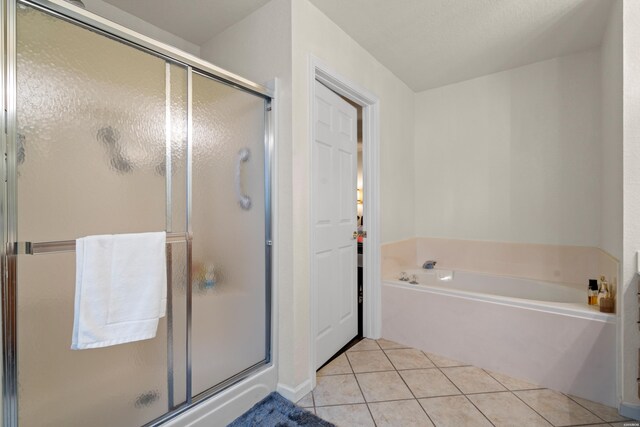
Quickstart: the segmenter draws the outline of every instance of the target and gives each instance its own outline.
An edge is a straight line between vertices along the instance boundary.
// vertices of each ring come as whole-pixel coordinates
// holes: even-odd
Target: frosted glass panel
[[[70,350],[73,315],[75,272],[75,254],[65,253],[20,258],[18,265],[18,346],[19,422],[21,426],[110,426],[141,425],[163,414],[167,410],[166,341],[166,317],[161,319],[155,339],[97,349],[77,351]]]
[[[169,126],[171,138],[171,150],[172,158],[171,165],[172,173],[171,180],[172,208],[171,230],[175,232],[186,232],[186,174],[187,164],[186,160],[187,134],[187,73],[183,67],[171,64],[169,69],[170,85],[170,122]]]
[[[192,217],[193,239],[193,394],[196,395],[265,359],[266,348],[265,321],[266,312],[265,269],[264,136],[264,100],[202,76],[193,75],[193,210]],[[251,197],[252,205],[248,211],[239,207],[235,178],[238,165],[238,153],[243,147],[251,151],[249,160],[241,164],[241,191]]]
[[[187,285],[187,268],[186,243],[176,243],[171,245],[172,275],[172,290],[171,294],[172,298],[172,331],[173,345],[170,350],[173,356],[173,389],[174,393],[173,404],[174,408],[187,401],[186,384],[186,348],[187,312],[186,307]]]
[[[164,60],[28,7],[20,6],[18,10],[17,116],[18,122],[18,240],[36,242],[73,239],[87,235],[166,230],[167,222],[166,109],[169,104],[172,119],[170,131],[174,231],[185,231],[186,188],[186,69],[175,65],[167,66]],[[75,253],[19,256],[17,276],[19,419],[21,426],[55,425],[72,426],[131,426],[144,424],[168,412],[168,353],[174,357],[174,404],[186,401],[186,342],[186,244],[172,246],[173,340],[180,345],[168,349],[168,316],[161,319],[155,339],[98,349],[70,351],[75,287]],[[170,98],[167,103],[167,76],[169,76]]]
[[[118,42],[25,6],[20,6],[18,12],[18,57],[17,70],[19,151],[18,181],[19,239],[30,241],[68,240],[85,235],[165,230],[165,179],[163,173],[165,162],[165,61]]]

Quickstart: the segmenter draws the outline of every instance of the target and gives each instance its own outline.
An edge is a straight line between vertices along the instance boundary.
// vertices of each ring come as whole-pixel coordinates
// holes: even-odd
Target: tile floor
[[[491,372],[385,340],[364,339],[317,372],[317,387],[298,402],[300,406],[341,427],[362,426],[456,426],[488,427],[517,426],[639,426],[638,422],[627,422],[617,413],[616,409],[540,387],[502,374]]]

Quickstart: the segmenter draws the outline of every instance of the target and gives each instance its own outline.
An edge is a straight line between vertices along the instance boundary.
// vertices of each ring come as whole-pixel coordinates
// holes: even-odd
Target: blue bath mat
[[[232,422],[228,427],[296,427],[301,426],[335,427],[334,425],[297,406],[274,391],[255,405],[248,411]]]

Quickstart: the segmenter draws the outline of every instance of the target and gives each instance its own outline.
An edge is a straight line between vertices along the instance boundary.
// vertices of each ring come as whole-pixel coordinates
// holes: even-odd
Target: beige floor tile
[[[347,355],[353,370],[355,373],[372,372],[395,370],[393,366],[382,350],[373,350],[371,351],[365,351],[349,352]]]
[[[637,421],[632,420],[628,421],[625,421],[612,423],[611,426],[616,427],[640,427],[640,421]],[[592,427],[594,426],[590,426],[588,427]]]
[[[513,392],[519,397],[528,405],[550,422],[556,426],[564,426],[580,424],[599,423],[603,421],[572,400],[558,392],[546,389],[538,390],[519,391]]]
[[[425,412],[418,402],[415,400],[407,400],[388,402],[369,403],[369,408],[378,427],[395,427],[399,426],[406,427],[432,427],[433,423],[429,419]]]
[[[377,342],[380,347],[384,350],[390,349],[394,349],[409,348],[409,347],[389,340],[383,339],[378,339]]]
[[[472,393],[478,393],[498,391],[505,391],[505,388],[482,369],[470,366],[468,367],[460,367],[442,368],[443,373],[465,394]]]
[[[398,373],[395,371],[381,372],[355,374],[367,402],[408,399],[412,399],[413,396]]]
[[[313,394],[316,406],[336,405],[358,403],[364,403],[364,399],[354,375],[350,374],[347,375],[338,375],[318,377],[316,387],[313,391]]]
[[[347,352],[363,351],[370,350],[380,350],[380,347],[375,340],[364,338],[364,339],[360,341],[349,349]]]
[[[458,427],[462,426],[477,427],[491,427],[491,423],[478,411],[474,405],[469,402],[465,396],[451,396],[447,397],[437,397],[418,400],[437,427]]]
[[[509,390],[524,390],[541,388],[540,386],[518,379],[511,377],[507,375],[491,371],[488,371],[489,374],[498,381]]]
[[[607,406],[602,404],[574,396],[568,396],[582,406],[586,408],[599,417],[603,420],[609,422],[623,421],[627,419],[627,418],[619,414],[616,408]]]
[[[356,405],[346,405],[323,407],[318,407],[316,410],[316,414],[321,418],[334,424],[339,427],[361,427],[375,426],[366,404],[358,404]]]
[[[420,350],[412,349],[393,349],[384,351],[397,370],[411,369],[430,368],[435,367],[431,361]]]
[[[429,359],[438,367],[452,367],[463,366],[467,366],[470,364],[460,362],[455,360],[451,359],[431,353],[426,353]]]
[[[313,407],[314,405],[313,401],[312,392],[308,393],[295,404],[299,406],[305,408]]]
[[[348,360],[346,354],[342,354],[320,369],[317,373],[318,376],[344,374],[352,373],[352,370]]]
[[[461,393],[458,389],[439,369],[404,370],[399,373],[417,398],[434,397],[438,396],[457,395]]]
[[[486,417],[497,427],[519,427],[523,426],[532,427],[550,427],[551,425],[539,415],[510,392],[497,392],[499,393],[476,394],[467,396]]]

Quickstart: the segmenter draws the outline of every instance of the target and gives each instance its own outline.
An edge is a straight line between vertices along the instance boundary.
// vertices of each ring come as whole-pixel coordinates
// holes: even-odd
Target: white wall
[[[293,253],[293,211],[292,207],[293,183],[292,179],[291,72],[291,0],[273,0],[241,21],[230,27],[206,43],[201,48],[202,57],[214,64],[258,83],[264,83],[278,77],[276,161],[277,178],[274,204],[277,208],[277,227],[274,243],[278,256],[275,268],[277,273],[278,317],[278,359],[280,383],[291,385],[298,385],[293,378],[293,366],[300,366],[300,355],[294,350],[296,345],[305,344],[295,342],[296,330],[301,327],[294,317],[294,309],[296,298],[296,288],[293,281],[293,270],[295,261]]]
[[[595,246],[599,245],[600,215],[601,144],[600,139],[600,51],[589,51],[552,59],[416,94],[415,101],[415,213],[416,235],[420,236],[513,242]]]
[[[637,54],[640,50],[640,1],[624,1],[622,6],[623,14],[623,83],[624,87],[623,100],[623,224],[624,233],[623,238],[622,278],[619,295],[622,299],[620,318],[622,322],[622,334],[621,338],[622,354],[623,404],[636,410],[632,415],[640,419],[640,401],[638,397],[638,349],[640,345],[640,335],[637,324],[638,314],[638,277],[636,273],[636,251],[640,249],[640,165],[640,58]]]
[[[154,39],[170,45],[197,56],[200,56],[200,47],[197,45],[181,38],[116,7],[101,0],[83,0],[86,10]]]

